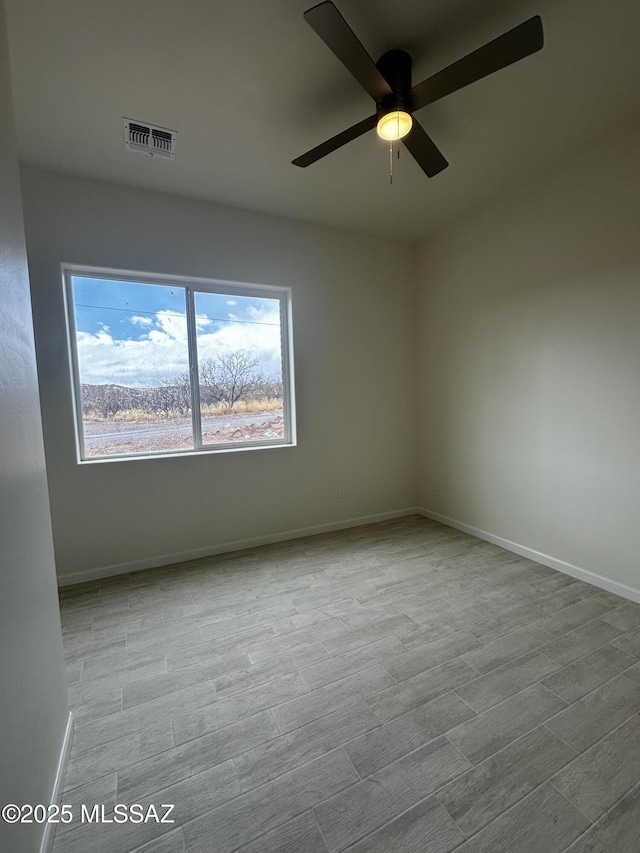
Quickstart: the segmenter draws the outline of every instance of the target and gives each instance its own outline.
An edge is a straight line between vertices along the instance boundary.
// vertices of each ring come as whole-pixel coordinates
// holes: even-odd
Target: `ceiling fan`
[[[428,176],[432,177],[448,166],[448,162],[413,115],[418,110],[541,49],[543,45],[542,19],[536,15],[413,87],[411,81],[411,56],[405,50],[395,49],[387,52],[374,62],[331,0],[327,0],[306,11],[304,17],[308,23],[375,101],[376,112],[292,161],[295,166],[306,167],[377,126],[378,135],[387,140],[400,140]]]

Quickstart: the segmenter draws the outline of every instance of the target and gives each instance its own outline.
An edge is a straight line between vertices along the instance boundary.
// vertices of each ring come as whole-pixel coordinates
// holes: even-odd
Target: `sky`
[[[72,285],[80,375],[82,384],[112,383],[133,387],[152,387],[188,371],[186,292],[183,287],[97,279],[72,276]],[[257,369],[269,377],[281,379],[280,309],[277,299],[200,292],[195,294],[196,323],[199,361],[227,352],[240,349],[248,350],[259,363]]]

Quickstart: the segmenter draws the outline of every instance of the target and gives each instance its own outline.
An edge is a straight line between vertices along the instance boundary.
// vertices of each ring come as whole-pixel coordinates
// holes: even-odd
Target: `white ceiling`
[[[19,152],[24,163],[382,235],[415,239],[515,184],[538,174],[623,121],[640,107],[640,2],[630,0],[336,0],[336,4],[375,60],[390,47],[408,48],[414,59],[414,83],[419,81],[533,15],[542,15],[546,43],[542,51],[418,112],[419,119],[450,162],[450,167],[430,181],[406,152],[394,166],[394,181],[390,187],[388,147],[371,132],[304,170],[290,164],[295,157],[372,113],[373,102],[302,18],[314,0],[6,0]],[[173,128],[179,132],[174,162],[124,151],[122,116]]]

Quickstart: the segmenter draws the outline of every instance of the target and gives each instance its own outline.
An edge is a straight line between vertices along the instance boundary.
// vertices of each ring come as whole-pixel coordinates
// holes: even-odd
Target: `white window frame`
[[[63,263],[62,268],[70,373],[74,408],[77,457],[79,465],[133,460],[234,452],[296,446],[296,437],[291,288],[193,277],[141,272]],[[185,450],[155,451],[87,457],[85,451],[80,374],[72,280],[73,276],[135,283],[167,285],[185,290],[189,368],[191,382],[191,410],[193,447]],[[283,438],[262,439],[254,441],[214,444],[202,444],[196,324],[195,319],[195,296],[197,292],[276,299],[280,302],[283,400]]]

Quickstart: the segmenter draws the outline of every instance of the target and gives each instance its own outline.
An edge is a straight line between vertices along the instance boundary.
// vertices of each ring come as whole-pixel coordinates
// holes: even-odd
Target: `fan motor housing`
[[[406,51],[399,49],[393,49],[383,54],[376,63],[378,69],[392,89],[394,94],[377,104],[377,110],[378,118],[390,111],[398,109],[411,112],[411,106],[409,94],[411,89],[412,67],[411,55]]]
[[[395,92],[408,92],[411,88],[412,64],[411,56],[407,51],[399,49],[394,49],[388,51],[381,56],[376,63],[377,68]]]

